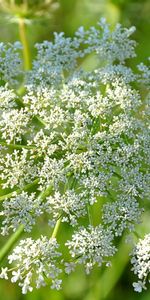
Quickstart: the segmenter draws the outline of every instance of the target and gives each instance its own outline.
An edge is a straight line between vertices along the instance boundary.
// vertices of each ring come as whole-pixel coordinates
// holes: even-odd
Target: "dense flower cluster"
[[[52,288],[60,289],[59,288],[61,281],[58,277],[61,272],[61,270],[58,266],[57,258],[62,255],[57,250],[58,246],[57,242],[55,238],[51,239],[42,236],[36,240],[29,238],[20,241],[19,245],[14,249],[13,254],[9,255],[8,258],[9,264],[16,262],[16,267],[12,268],[12,275],[11,282],[18,282],[22,289],[22,293],[25,294],[29,291],[32,291],[34,284],[38,288],[47,284],[49,279],[52,279]],[[7,279],[7,268],[2,269],[1,277]]]
[[[9,44],[7,45],[1,42],[0,45],[0,82],[5,83],[13,84],[13,85],[17,83],[17,78],[22,74],[21,65],[22,60],[21,62],[20,56],[18,50],[22,48],[20,43],[18,42],[13,43],[15,44]]]
[[[0,142],[1,146],[0,161],[0,176],[3,193],[1,197],[3,210],[2,234],[8,234],[11,230],[15,231],[19,225],[23,225],[25,231],[30,232],[34,224],[39,225],[43,217],[54,230],[51,238],[42,237],[35,241],[30,238],[21,241],[9,258],[9,262],[16,262],[16,266],[12,274],[12,282],[18,281],[24,293],[32,290],[33,286],[39,287],[46,284],[47,278],[52,280],[52,287],[60,288],[61,279],[57,278],[61,271],[57,263],[59,255],[57,251],[58,244],[54,238],[60,223],[65,222],[71,225],[72,237],[64,242],[69,257],[61,260],[62,269],[69,273],[73,270],[76,264],[83,264],[88,274],[95,265],[109,265],[111,257],[117,252],[116,237],[121,237],[124,232],[130,232],[135,230],[135,225],[141,222],[142,206],[142,199],[147,198],[150,188],[149,158],[150,142],[150,129],[149,125],[150,109],[150,100],[147,87],[150,72],[148,66],[140,64],[137,69],[137,73],[125,65],[126,59],[135,57],[135,42],[129,37],[134,31],[134,27],[126,30],[119,25],[112,32],[103,18],[99,23],[97,28],[93,27],[86,31],[81,27],[75,34],[74,38],[66,38],[63,33],[55,34],[53,43],[46,41],[37,45],[37,56],[33,63],[33,68],[24,75],[25,84],[23,94],[18,93],[15,88],[22,72],[18,70],[19,61],[17,49],[18,43],[8,47],[0,44],[0,78],[1,82],[0,93]],[[100,61],[100,67],[86,71],[78,67],[78,62],[91,53]],[[91,207],[98,204],[100,212],[98,224],[92,223],[92,216]],[[7,269],[3,268],[0,276],[7,279],[8,275]],[[144,98],[139,85],[145,86]],[[148,268],[144,272],[146,278]],[[139,261],[135,261],[136,267]]]
[[[132,256],[131,263],[133,264],[133,268],[132,269],[134,272],[138,277],[139,281],[133,283],[133,286],[136,291],[140,292],[143,290],[141,289],[146,289],[146,285],[145,287],[147,280],[150,284],[150,234],[148,234],[144,237],[143,241],[141,238],[135,247],[132,254],[133,258]]]
[[[12,228],[14,232],[18,227],[19,225],[23,224],[24,226],[24,230],[30,232],[37,216],[40,216],[42,212],[41,207],[41,200],[38,198],[36,198],[34,193],[28,194],[28,193],[23,191],[23,192],[18,194],[18,196],[15,191],[13,196],[9,199],[5,200],[3,204],[3,209],[4,207],[2,214],[5,218],[2,223],[3,227],[2,228],[2,232],[4,236],[10,229],[11,228]]]
[[[83,227],[84,228],[79,228],[77,232],[73,234],[72,238],[73,239],[65,244],[69,247],[70,253],[73,258],[75,257],[79,257],[77,262],[80,264],[84,264],[87,274],[90,273],[91,270],[96,263],[100,266],[104,263],[109,264],[109,258],[114,255],[116,249],[115,248],[112,243],[114,237],[111,231],[104,228],[100,225],[94,228],[94,227],[90,225],[87,229]]]

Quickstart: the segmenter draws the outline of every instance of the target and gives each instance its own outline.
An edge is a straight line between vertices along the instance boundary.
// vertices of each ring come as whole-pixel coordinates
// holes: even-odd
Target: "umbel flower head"
[[[58,245],[55,238],[49,239],[46,237],[42,236],[36,240],[32,240],[32,238],[28,238],[20,241],[19,245],[15,248],[13,254],[9,255],[8,259],[9,263],[16,262],[17,266],[12,269],[12,275],[11,282],[18,282],[22,289],[22,293],[25,294],[29,291],[33,291],[32,290],[35,282],[36,289],[46,285],[46,281],[50,278],[52,279],[52,288],[60,289],[59,288],[61,280],[57,278],[61,272],[61,269],[57,265],[56,259],[58,259],[61,254],[57,251]],[[2,269],[1,277],[3,278],[7,276],[7,269]]]
[[[2,210],[2,234],[6,235],[12,231],[17,232],[22,225],[28,237],[20,242],[8,257],[13,269],[3,268],[0,277],[8,279],[12,269],[12,281],[17,281],[22,288],[23,293],[47,284],[59,290],[61,284],[61,272],[70,274],[78,264],[85,268],[86,273],[90,273],[92,268],[111,265],[111,258],[117,251],[117,242],[124,233],[128,234],[136,230],[135,225],[140,223],[144,204],[148,198],[150,178],[149,168],[150,132],[149,120],[150,114],[150,99],[148,90],[149,76],[149,67],[143,64],[138,65],[137,72],[126,66],[127,60],[135,57],[135,49],[136,43],[130,37],[136,28],[125,29],[119,23],[112,32],[105,20],[101,19],[97,27],[92,27],[87,31],[82,27],[78,29],[73,38],[65,37],[64,33],[55,33],[53,42],[47,41],[36,45],[37,56],[33,62],[32,70],[23,73],[19,68],[21,62],[19,57],[20,45],[16,43],[12,45],[0,45],[0,150],[0,178],[2,193],[0,197]],[[145,287],[149,261],[144,259],[144,252],[140,251],[140,259],[137,245],[132,262],[134,271],[139,277],[140,283]],[[84,60],[88,54],[93,54],[101,62],[98,66],[88,71],[78,67],[78,61]],[[41,228],[42,221],[47,222],[52,233],[48,237],[42,235],[38,240],[32,239],[32,229],[36,224],[36,229]],[[58,252],[59,242],[59,234],[55,240],[60,225],[62,229],[63,242],[62,253]],[[22,84],[21,79],[23,75],[25,81],[23,96],[17,93],[16,87]],[[64,222],[71,228],[63,234]],[[94,206],[98,209],[96,219],[94,213]],[[141,268],[145,268],[143,273],[139,273]],[[135,290],[139,290],[136,282]]]
[[[57,7],[57,2],[52,0],[25,0],[27,1],[21,0],[0,0],[0,7],[2,11],[8,14],[12,15],[17,18],[18,17],[24,18],[27,19],[31,19],[35,17],[38,17],[44,14],[44,15],[51,11]]]

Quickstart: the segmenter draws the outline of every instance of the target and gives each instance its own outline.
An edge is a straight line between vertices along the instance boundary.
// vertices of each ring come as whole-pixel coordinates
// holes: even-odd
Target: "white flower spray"
[[[17,240],[24,229],[30,236],[21,240],[8,257],[8,261],[12,268],[2,268],[0,277],[7,279],[11,276],[11,282],[18,282],[23,294],[47,284],[56,290],[61,288],[61,272],[71,273],[78,263],[84,266],[86,273],[90,273],[94,266],[110,266],[112,257],[117,251],[116,237],[135,231],[135,225],[140,223],[144,204],[141,200],[147,198],[150,188],[149,158],[150,142],[150,129],[149,125],[150,105],[148,88],[149,78],[149,67],[140,63],[137,69],[137,73],[125,65],[127,59],[135,57],[135,50],[136,42],[129,38],[136,28],[125,29],[118,24],[112,33],[106,21],[102,18],[97,27],[92,27],[86,31],[81,26],[73,38],[68,38],[62,33],[54,35],[54,42],[46,41],[37,45],[37,56],[30,71],[23,73],[19,67],[21,63],[19,56],[20,46],[18,42],[13,45],[0,44],[0,157],[0,174],[2,193],[0,200],[2,204],[2,235],[6,235],[13,231]],[[150,263],[149,234],[139,242],[133,252],[132,264],[134,273],[138,275],[139,281],[133,284],[136,291],[140,291],[146,287],[146,282],[149,275]],[[101,61],[101,67],[87,71],[78,67],[78,60],[92,53]],[[40,226],[42,216],[53,229],[51,236],[41,236],[35,240],[31,238],[33,225]],[[59,234],[56,240],[58,230],[66,221],[72,233],[69,240],[64,240],[65,255],[58,250]],[[98,223],[93,222],[91,209],[97,203],[101,204],[101,210]],[[25,84],[23,94],[18,93],[17,87],[23,75]],[[140,86],[145,86],[145,99],[142,95]],[[7,253],[0,252],[1,259]]]

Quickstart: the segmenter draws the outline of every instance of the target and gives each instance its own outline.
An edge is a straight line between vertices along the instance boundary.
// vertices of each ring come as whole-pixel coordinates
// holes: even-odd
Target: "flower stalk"
[[[25,19],[21,17],[18,20],[19,31],[20,39],[21,42],[23,47],[23,53],[24,65],[24,69],[27,71],[31,69],[31,61],[29,45],[27,36],[26,32],[26,28]]]
[[[22,226],[21,224],[20,227],[15,231],[17,232],[13,233],[3,247],[1,248],[0,253],[0,262],[2,262],[2,261],[5,257],[10,251],[18,240],[23,232],[24,228],[23,224]]]
[[[59,228],[60,228],[61,220],[61,218],[59,218],[56,223],[54,229],[52,233],[51,238],[55,238],[57,236]]]

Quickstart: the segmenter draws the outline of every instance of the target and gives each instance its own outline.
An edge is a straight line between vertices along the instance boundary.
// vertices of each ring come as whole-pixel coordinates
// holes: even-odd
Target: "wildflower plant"
[[[144,199],[148,199],[150,176],[149,170],[150,130],[149,122],[150,110],[150,100],[148,88],[149,80],[149,67],[143,64],[139,65],[136,73],[126,64],[127,60],[135,57],[135,41],[130,38],[134,31],[134,27],[127,29],[117,24],[113,32],[103,18],[97,26],[86,30],[82,27],[78,29],[73,38],[65,37],[64,33],[54,33],[54,42],[46,41],[36,45],[37,56],[33,62],[31,71],[22,71],[22,62],[19,56],[21,46],[18,42],[10,45],[0,44],[0,91],[0,165],[2,222],[1,235],[13,234],[8,243],[0,252],[1,260],[19,238],[22,232],[26,232],[27,238],[21,239],[8,256],[8,262],[12,267],[2,267],[0,278],[11,278],[11,282],[17,282],[24,293],[48,284],[55,289],[60,289],[62,281],[61,275],[64,271],[69,274],[74,271],[77,265],[82,265],[88,275],[95,266],[110,266],[112,258],[118,250],[117,241],[125,234],[136,232],[136,224],[140,224],[144,206]],[[149,281],[150,267],[150,242],[148,233],[144,240],[140,240],[133,252],[132,262],[134,273],[138,275],[139,281],[133,284],[136,291],[141,291]],[[88,71],[79,66],[79,62],[90,54],[95,55],[100,62],[100,66]],[[49,226],[49,236],[40,235],[38,239],[32,239],[32,230],[41,226],[42,218]],[[60,247],[58,230],[60,226],[66,228],[64,223],[68,223],[70,238],[63,239],[64,248]],[[98,207],[96,221],[93,214],[94,207]],[[65,253],[60,250],[65,248]]]

